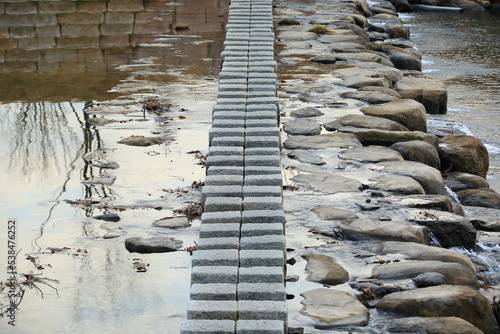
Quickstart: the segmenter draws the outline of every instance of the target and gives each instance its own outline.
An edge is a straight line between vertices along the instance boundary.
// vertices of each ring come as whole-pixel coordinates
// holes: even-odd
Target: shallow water
[[[400,14],[406,24],[410,26],[411,32],[411,39],[423,53],[423,70],[427,75],[444,81],[448,89],[449,98],[448,107],[448,114],[444,116],[432,116],[431,119],[461,123],[475,136],[482,140],[490,154],[490,167],[487,179],[494,190],[500,192],[500,96],[498,92],[500,88],[500,7],[493,10],[479,11],[467,11],[462,13],[448,12],[416,12],[408,14]]]
[[[117,332],[178,333],[186,312],[190,280],[190,258],[188,253],[144,254],[129,253],[124,246],[125,238],[133,236],[165,235],[183,240],[184,247],[193,246],[199,221],[193,221],[191,227],[181,230],[170,230],[152,227],[153,220],[173,215],[173,211],[199,200],[199,191],[191,188],[191,183],[204,179],[204,170],[189,151],[207,149],[211,110],[214,101],[228,4],[227,0],[202,1],[182,0],[174,3],[159,1],[131,1],[137,8],[112,8],[122,2],[97,1],[59,2],[74,7],[73,20],[45,26],[33,16],[33,26],[13,22],[5,14],[0,14],[0,37],[11,47],[0,51],[0,249],[0,280],[5,282],[7,275],[7,230],[9,220],[16,220],[17,271],[38,279],[35,286],[22,285],[26,292],[16,314],[15,327],[8,325],[9,318],[0,319],[0,333],[112,333]],[[115,143],[122,137],[160,134],[169,136],[174,140],[166,145],[131,147]],[[107,160],[117,162],[121,168],[107,171],[91,166],[83,159],[84,154],[96,150],[105,151]],[[160,97],[172,104],[171,110],[163,115],[142,112],[142,101],[146,97]],[[101,174],[117,176],[113,186],[80,184],[82,180],[88,180]],[[116,212],[123,218],[118,223],[98,221],[89,217],[107,212]],[[104,126],[90,126],[85,119],[93,116],[111,119],[115,122]],[[136,258],[149,265],[147,273],[137,273],[133,267]],[[17,12],[28,11],[32,3],[17,2]],[[88,114],[83,110],[90,102],[102,109]],[[5,289],[0,295],[2,304],[8,301]],[[175,25],[187,25],[190,30],[175,30]],[[28,38],[42,44],[26,46]],[[80,201],[83,205],[71,205],[66,201]],[[81,25],[74,30],[74,21]],[[95,23],[96,16],[104,21]],[[92,200],[99,204],[88,205]],[[80,32],[86,36],[75,37]]]

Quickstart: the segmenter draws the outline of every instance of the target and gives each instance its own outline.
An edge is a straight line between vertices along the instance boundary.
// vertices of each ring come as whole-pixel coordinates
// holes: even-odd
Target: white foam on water
[[[445,190],[447,194],[451,199],[452,197],[453,202],[456,203],[460,204],[460,201],[457,194],[450,188],[446,185],[445,186]]]
[[[490,269],[489,273],[496,273],[500,272],[500,266],[497,261],[496,261],[490,257],[482,255],[474,251],[466,249],[462,247],[453,247],[449,249],[451,249],[461,253],[469,257],[474,257],[478,259],[487,265]],[[492,246],[488,246],[480,242],[476,244],[486,252],[495,252],[500,251],[500,246],[498,245]]]
[[[490,144],[484,144],[489,154],[492,155],[500,154],[500,148],[494,145]]]

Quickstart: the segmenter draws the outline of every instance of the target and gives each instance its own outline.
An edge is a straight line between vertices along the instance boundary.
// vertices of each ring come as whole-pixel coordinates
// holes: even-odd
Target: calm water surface
[[[17,221],[16,241],[18,279],[25,282],[25,273],[37,279],[36,286],[24,285],[26,292],[16,314],[15,327],[7,325],[8,318],[0,319],[0,333],[178,333],[186,311],[190,280],[190,258],[187,252],[160,254],[130,254],[124,248],[124,238],[131,236],[167,235],[183,240],[185,248],[194,244],[198,221],[185,230],[167,231],[152,227],[151,223],[197,199],[197,194],[174,191],[178,188],[189,189],[192,182],[203,178],[204,171],[187,151],[206,148],[211,108],[215,100],[216,85],[228,6],[228,0],[130,1],[17,1],[0,5],[0,282],[7,279],[7,227],[9,218]],[[145,148],[124,146],[116,143],[122,136],[166,134],[174,139],[171,144]],[[173,105],[171,113],[163,117],[141,112],[142,100],[150,96],[163,98]],[[119,162],[120,168],[107,172],[91,166],[82,158],[86,154],[98,150],[105,151],[109,160]],[[106,107],[95,116],[113,119],[115,123],[99,127],[90,126],[86,120],[92,116],[82,111],[89,102]],[[80,182],[102,174],[117,176],[114,186],[84,185]],[[107,212],[118,212],[123,220],[117,223],[98,221],[89,217]],[[150,265],[146,273],[136,273],[132,267],[137,258]],[[93,206],[73,206],[67,200],[101,203]],[[0,293],[0,308],[9,301],[5,290]]]

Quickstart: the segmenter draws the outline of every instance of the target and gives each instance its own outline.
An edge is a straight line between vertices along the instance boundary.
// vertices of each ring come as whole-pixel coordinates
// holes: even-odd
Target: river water
[[[411,39],[423,53],[423,72],[430,76],[444,81],[448,89],[448,114],[444,116],[428,116],[432,124],[454,126],[481,139],[490,153],[490,168],[487,178],[492,188],[500,193],[500,6],[490,10],[483,11],[449,12],[435,12],[423,11],[406,14],[400,14],[406,25],[410,26],[411,34]]]
[[[199,221],[193,221],[189,227],[178,230],[152,227],[153,221],[170,216],[191,202],[199,201],[200,191],[191,187],[192,182],[203,180],[205,171],[189,150],[207,151],[212,106],[214,102],[229,0],[181,0],[174,2],[158,0],[94,0],[90,1],[30,1],[0,2],[0,282],[0,314],[10,302],[19,302],[19,297],[9,297],[7,258],[9,251],[19,251],[16,261],[17,277],[25,293],[15,313],[15,326],[9,325],[9,317],[0,318],[0,333],[178,333],[186,314],[191,274],[189,253],[184,251],[156,254],[128,253],[123,244],[127,237],[159,235],[175,237],[189,247],[197,237]],[[116,143],[121,138],[140,135],[153,136],[160,134],[173,138],[168,144],[148,147],[132,147]],[[114,170],[103,170],[91,165],[83,158],[86,153],[98,151],[120,166]],[[145,113],[142,109],[143,99],[160,98],[172,106],[166,114]],[[81,184],[101,175],[116,176],[114,185]],[[122,219],[116,223],[96,220],[90,217],[104,213],[118,213]],[[93,116],[112,120],[111,125],[91,126],[86,119]],[[134,262],[148,264],[147,272],[136,272]],[[102,111],[87,113],[83,109],[91,103]],[[15,220],[15,234],[7,232]]]

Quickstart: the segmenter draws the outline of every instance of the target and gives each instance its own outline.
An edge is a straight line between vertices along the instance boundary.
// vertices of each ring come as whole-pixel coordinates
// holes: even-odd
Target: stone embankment
[[[284,277],[285,256],[284,215],[282,204],[282,184],[276,88],[276,63],[274,59],[274,38],[271,0],[232,0],[230,7],[222,68],[219,77],[217,103],[213,110],[213,121],[209,136],[210,149],[206,162],[207,174],[202,194],[204,211],[202,215],[198,248],[193,254],[190,301],[188,307],[187,318],[182,327],[181,333],[284,333],[287,325],[287,310]]]
[[[476,255],[489,247],[498,247],[499,196],[488,184],[485,178],[488,170],[488,154],[483,144],[476,138],[459,133],[454,129],[430,127],[427,123],[429,115],[446,114],[447,93],[443,83],[422,74],[421,52],[409,40],[410,32],[400,19],[394,6],[389,1],[378,1],[368,6],[364,0],[319,2],[277,1],[275,12],[277,27],[280,111],[283,124],[283,160],[285,175],[284,207],[289,264],[288,274],[296,274],[300,282],[287,284],[287,293],[301,300],[290,301],[289,325],[313,332],[318,329],[336,330],[340,333],[494,333],[495,323],[491,306],[498,280],[496,262]]]

